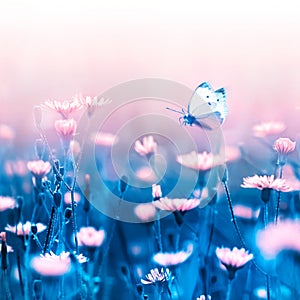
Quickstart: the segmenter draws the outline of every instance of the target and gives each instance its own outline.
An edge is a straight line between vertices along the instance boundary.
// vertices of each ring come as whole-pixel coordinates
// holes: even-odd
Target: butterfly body
[[[202,82],[195,90],[189,102],[187,112],[183,109],[179,111],[168,108],[168,109],[179,113],[182,115],[179,119],[182,125],[198,126],[205,129],[212,130],[217,128],[221,126],[227,116],[228,110],[226,102],[226,95],[224,87],[215,91],[211,87],[208,82]]]

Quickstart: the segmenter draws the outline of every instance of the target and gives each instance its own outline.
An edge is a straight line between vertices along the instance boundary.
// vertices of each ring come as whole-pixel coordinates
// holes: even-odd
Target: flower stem
[[[226,296],[226,300],[230,300],[232,287],[232,280],[229,280],[228,285],[227,293]]]
[[[161,233],[161,228],[160,215],[160,211],[158,214],[158,217],[156,221],[157,234],[158,244],[158,248],[159,252],[163,252],[162,238]]]
[[[264,202],[264,224],[265,228],[266,228],[269,222],[268,206],[268,202]]]
[[[12,298],[9,286],[9,282],[7,270],[3,270],[3,278],[5,290],[6,300],[12,300]]]
[[[243,238],[237,223],[236,217],[235,217],[233,208],[232,203],[232,201],[229,192],[228,187],[226,182],[223,182],[223,184],[227,198],[230,211],[231,215],[231,221],[232,221],[237,234],[239,239],[242,246],[242,247],[246,249],[246,246]]]
[[[276,204],[275,219],[275,225],[277,225],[278,218],[279,214],[279,210],[281,197],[281,191],[278,191],[277,203]],[[283,167],[280,163],[279,170],[279,177],[281,180],[282,176],[283,170]]]
[[[267,273],[266,277],[266,281],[267,295],[267,300],[268,300],[272,299],[270,297],[270,277]]]
[[[203,284],[203,288],[204,296],[207,297],[209,288],[207,278],[208,276],[206,268],[207,266],[207,262],[211,245],[212,243],[212,239],[214,231],[215,219],[215,214],[214,205],[212,205],[211,210],[211,215],[209,219],[207,219],[211,221],[207,224],[210,228],[208,243],[204,259],[204,265],[202,269]]]

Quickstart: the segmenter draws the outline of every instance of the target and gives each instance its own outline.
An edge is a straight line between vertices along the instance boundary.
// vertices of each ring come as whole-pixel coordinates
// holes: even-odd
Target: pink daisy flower
[[[55,101],[46,101],[43,106],[43,107],[51,109],[61,114],[64,118],[68,118],[69,115],[74,112],[80,110],[83,106],[83,104],[77,99],[75,98],[71,100],[58,101],[54,100]]]
[[[110,133],[100,132],[95,136],[94,141],[95,145],[110,147],[114,145],[114,144],[118,142],[118,136],[115,135]]]
[[[18,176],[23,176],[27,174],[28,172],[26,164],[27,163],[22,160],[18,160],[14,161],[6,161],[4,166],[6,174],[9,176],[17,175]]]
[[[280,138],[276,140],[273,145],[273,149],[279,154],[281,155],[285,155],[295,150],[296,144],[296,142],[294,142],[288,138]]]
[[[30,172],[36,177],[38,178],[42,178],[46,176],[51,170],[51,166],[49,162],[46,162],[42,160],[37,160],[33,161],[29,161],[27,164],[27,167]]]
[[[43,276],[60,276],[65,274],[69,272],[71,268],[71,259],[68,252],[63,252],[59,255],[56,255],[52,252],[49,253],[44,254],[46,255],[41,255],[32,259],[30,264],[31,264],[32,269],[36,271],[38,273]]]
[[[260,211],[260,209],[256,210],[254,210],[250,207],[242,205],[235,205],[233,208],[235,216],[238,217],[246,219],[257,219]]]
[[[285,124],[282,122],[263,122],[254,126],[253,127],[253,132],[254,136],[259,137],[265,137],[271,135],[282,133],[286,128]]]
[[[54,125],[57,132],[62,138],[70,138],[74,136],[77,128],[77,124],[75,120],[73,119],[65,119],[63,120],[56,120]]]
[[[274,175],[268,176],[264,175],[264,176],[253,175],[255,176],[243,178],[243,183],[240,187],[247,188],[256,188],[260,190],[267,189],[273,189],[277,191],[286,192],[287,192],[291,191],[291,187],[288,186],[285,179],[274,178]]]
[[[0,124],[0,141],[7,142],[12,141],[15,137],[15,132],[13,128],[9,126],[4,124]]]
[[[174,253],[167,253],[169,252],[163,253],[161,252],[156,254],[153,256],[153,260],[158,264],[162,266],[172,266],[180,264],[184,262],[189,258],[192,253],[192,249],[188,251],[182,251]]]
[[[206,295],[202,295],[199,297],[197,297],[197,300],[211,300],[212,299],[210,295],[204,296]]]
[[[186,154],[177,156],[177,162],[184,166],[192,169],[199,170],[203,171],[208,170],[215,166],[216,162],[212,153],[209,153],[205,151],[201,153],[198,153],[194,151],[190,153]]]
[[[1,196],[0,197],[0,212],[2,212],[9,209],[13,209],[13,208],[17,207],[17,203],[15,199],[11,197]]]
[[[286,250],[292,250],[300,252],[300,222],[297,220],[286,220],[278,222],[277,226],[273,224],[269,224],[265,229],[258,232],[256,237],[256,241],[257,245],[266,259],[272,259],[276,257],[281,251]]]
[[[155,206],[151,203],[142,203],[138,205],[137,205],[134,210],[135,215],[141,220],[146,222],[148,221],[152,221],[154,218],[156,214],[156,210]]]
[[[33,258],[30,263],[32,269],[36,271],[38,273],[43,276],[59,276],[63,275],[67,273],[71,270],[71,260],[70,253],[68,252],[63,252],[58,255],[57,255],[52,252],[48,253],[44,254],[46,255],[41,255]],[[87,261],[86,257],[85,257],[81,254],[76,256],[76,258],[79,263],[83,263]]]
[[[78,242],[79,246],[96,247],[100,246],[103,242],[105,237],[105,231],[103,230],[97,230],[93,227],[82,227],[77,234]]]
[[[159,272],[158,268],[154,268],[156,269],[151,269],[149,274],[145,275],[146,279],[147,280],[141,279],[141,283],[148,285],[149,284],[155,284],[165,282],[169,282],[167,281],[171,280],[171,273],[167,267],[166,269],[162,268]]]
[[[235,247],[231,250],[230,248],[225,248],[221,247],[223,248],[217,248],[216,250],[216,254],[221,264],[222,268],[226,269],[229,273],[230,278],[233,279],[236,271],[241,268],[248,262],[253,259],[253,254],[249,254],[244,248],[240,249],[239,249]]]
[[[153,205],[157,208],[161,210],[170,211],[180,211],[182,212],[187,211],[193,209],[198,206],[199,206],[201,200],[197,199],[193,199],[179,198],[172,199],[164,197],[165,198],[160,198],[159,200],[153,201]]]
[[[70,193],[69,191],[65,193],[64,196],[64,200],[65,204],[69,204],[70,206],[71,202],[71,191]],[[79,193],[75,192],[73,193],[74,197],[74,201],[77,203],[79,203],[81,200],[81,195]]]
[[[156,153],[157,151],[157,144],[154,139],[153,136],[145,136],[142,140],[142,142],[138,140],[135,143],[135,144],[134,148],[136,152],[142,156],[145,156]]]

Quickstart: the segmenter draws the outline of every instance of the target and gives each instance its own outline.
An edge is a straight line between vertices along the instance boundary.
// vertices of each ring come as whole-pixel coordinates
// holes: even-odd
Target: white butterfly
[[[182,115],[179,119],[182,124],[185,125],[195,126],[196,125],[206,129],[212,130],[218,128],[224,121],[226,117],[228,112],[228,108],[226,102],[226,95],[224,87],[215,91],[214,91],[208,82],[202,82],[195,90],[189,102],[187,112],[183,109],[179,111],[168,108],[166,109],[180,113]]]

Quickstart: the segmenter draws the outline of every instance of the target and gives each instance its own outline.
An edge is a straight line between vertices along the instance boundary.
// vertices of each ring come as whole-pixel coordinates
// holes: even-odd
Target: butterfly
[[[203,82],[196,88],[190,100],[188,105],[187,112],[183,109],[179,111],[169,108],[166,109],[182,114],[179,120],[182,125],[198,126],[205,129],[212,130],[218,128],[224,121],[226,117],[228,112],[228,108],[226,102],[226,93],[224,88],[221,88],[215,91],[214,91],[209,83]]]

